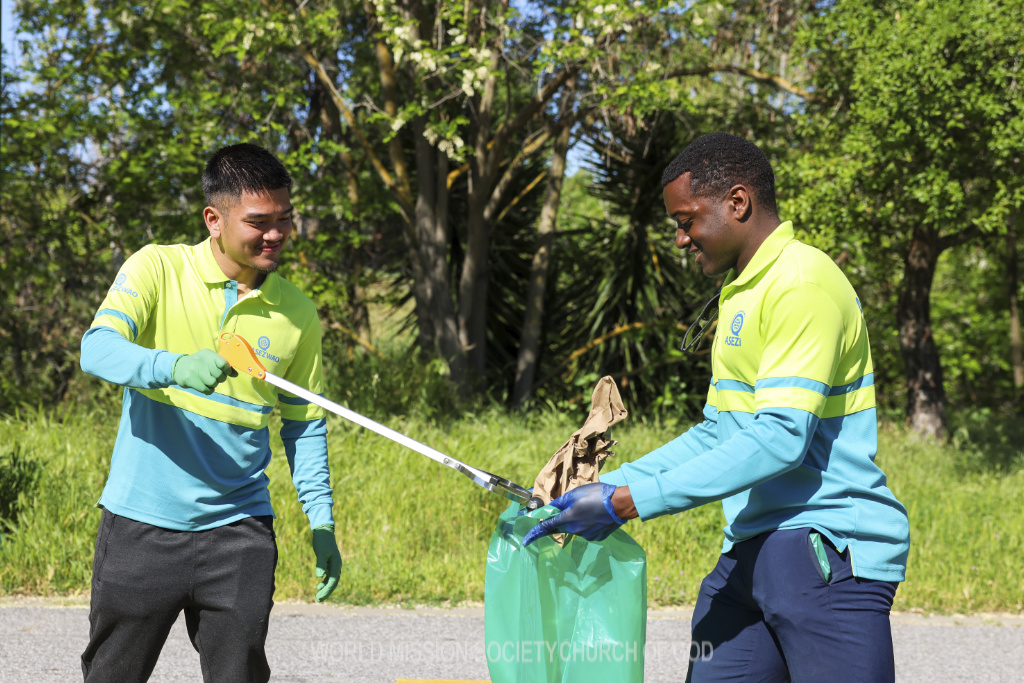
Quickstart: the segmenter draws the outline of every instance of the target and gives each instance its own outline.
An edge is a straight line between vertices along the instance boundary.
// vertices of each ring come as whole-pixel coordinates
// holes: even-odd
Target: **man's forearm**
[[[81,367],[86,373],[115,384],[138,389],[155,389],[168,387],[173,384],[172,369],[180,354],[145,348],[126,339],[113,329],[106,327],[94,327],[87,331],[81,343]]]
[[[283,418],[281,435],[296,490],[304,512],[309,518],[311,528],[325,524],[333,524],[332,508],[333,502],[329,473],[326,420],[294,421]]]
[[[757,417],[750,426],[738,431],[729,439],[711,450],[676,467],[647,478],[629,480],[630,498],[645,521],[665,514],[680,512],[734,495],[799,466],[803,459],[818,419],[816,415],[800,410],[771,409],[757,412]]]

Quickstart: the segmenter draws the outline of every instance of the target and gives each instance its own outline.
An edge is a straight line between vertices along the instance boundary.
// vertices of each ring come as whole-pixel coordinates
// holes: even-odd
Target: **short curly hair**
[[[759,147],[745,139],[723,132],[716,132],[701,137],[694,141],[668,164],[662,173],[662,187],[666,186],[687,172],[691,173],[691,191],[695,197],[720,197],[736,184],[742,184],[750,188],[763,209],[777,216],[778,212],[775,193],[774,173],[767,157]]]
[[[291,189],[292,178],[281,162],[271,153],[257,144],[243,143],[219,148],[207,162],[202,178],[202,185],[207,204],[213,206],[227,198],[239,200],[244,191],[259,194],[280,189]]]

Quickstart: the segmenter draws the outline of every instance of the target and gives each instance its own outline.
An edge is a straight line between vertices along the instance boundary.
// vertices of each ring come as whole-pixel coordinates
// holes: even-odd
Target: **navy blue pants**
[[[795,682],[845,680],[867,683],[894,681],[894,660],[890,622],[891,606],[898,583],[858,578],[852,574],[848,549],[840,554],[826,541],[825,549],[832,575],[827,583],[810,540],[811,528],[771,531],[735,545],[728,553],[721,555],[715,568],[702,583],[693,617],[690,667],[686,681]]]
[[[274,590],[274,573],[278,557],[272,517],[250,517],[206,531],[174,531],[146,524],[103,510],[94,557],[90,617],[90,641],[81,659],[85,683],[140,683],[149,679],[170,629],[183,610],[187,632],[199,656],[204,681],[222,683],[265,683],[271,676],[264,649]]]

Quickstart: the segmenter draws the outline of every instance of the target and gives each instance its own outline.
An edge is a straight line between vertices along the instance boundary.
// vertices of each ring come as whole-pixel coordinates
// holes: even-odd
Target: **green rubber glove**
[[[203,349],[193,354],[181,356],[176,360],[172,368],[172,379],[179,386],[193,389],[208,395],[212,394],[216,385],[225,380],[229,375],[234,374],[227,360],[211,350]]]
[[[312,543],[316,559],[316,577],[321,580],[317,587],[316,602],[323,602],[332,594],[338,584],[342,563],[342,559],[334,535],[335,528],[333,524],[325,524],[313,528]]]

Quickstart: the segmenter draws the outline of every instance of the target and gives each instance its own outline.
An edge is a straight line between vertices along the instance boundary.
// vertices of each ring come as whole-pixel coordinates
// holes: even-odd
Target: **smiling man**
[[[100,378],[124,387],[122,414],[106,485],[98,504],[102,509],[94,559],[90,616],[90,641],[82,659],[85,681],[144,681],[151,674],[169,630],[182,611],[206,681],[268,681],[270,673],[264,650],[273,595],[277,552],[266,469],[270,461],[269,415],[276,405],[280,411],[282,440],[298,496],[309,520],[319,582],[316,600],[326,600],[337,584],[342,562],[335,538],[323,409],[236,372],[214,350],[220,332],[233,332],[258,342],[257,352],[267,369],[317,393],[322,392],[321,334],[315,305],[297,288],[275,274],[283,248],[292,230],[291,179],[283,165],[268,151],[249,143],[220,148],[209,161],[202,177],[207,203],[202,215],[210,237],[197,245],[146,246],[126,260],[82,341],[82,369]]]
[[[702,583],[693,617],[692,642],[710,657],[691,658],[687,681],[893,681],[894,667],[889,614],[898,583],[904,580],[909,544],[907,512],[887,487],[885,475],[875,464],[877,429],[872,364],[865,320],[856,293],[839,268],[825,254],[796,240],[792,223],[778,220],[772,167],[760,148],[741,138],[717,132],[696,140],[667,166],[662,177],[666,210],[677,225],[676,246],[690,254],[707,277],[725,277],[719,298],[721,324],[713,341],[711,381],[703,421],[670,443],[552,502],[564,512],[540,523],[524,540],[527,544],[546,534],[564,530],[598,541],[633,517],[649,520],[721,500],[727,524],[719,563]]]

